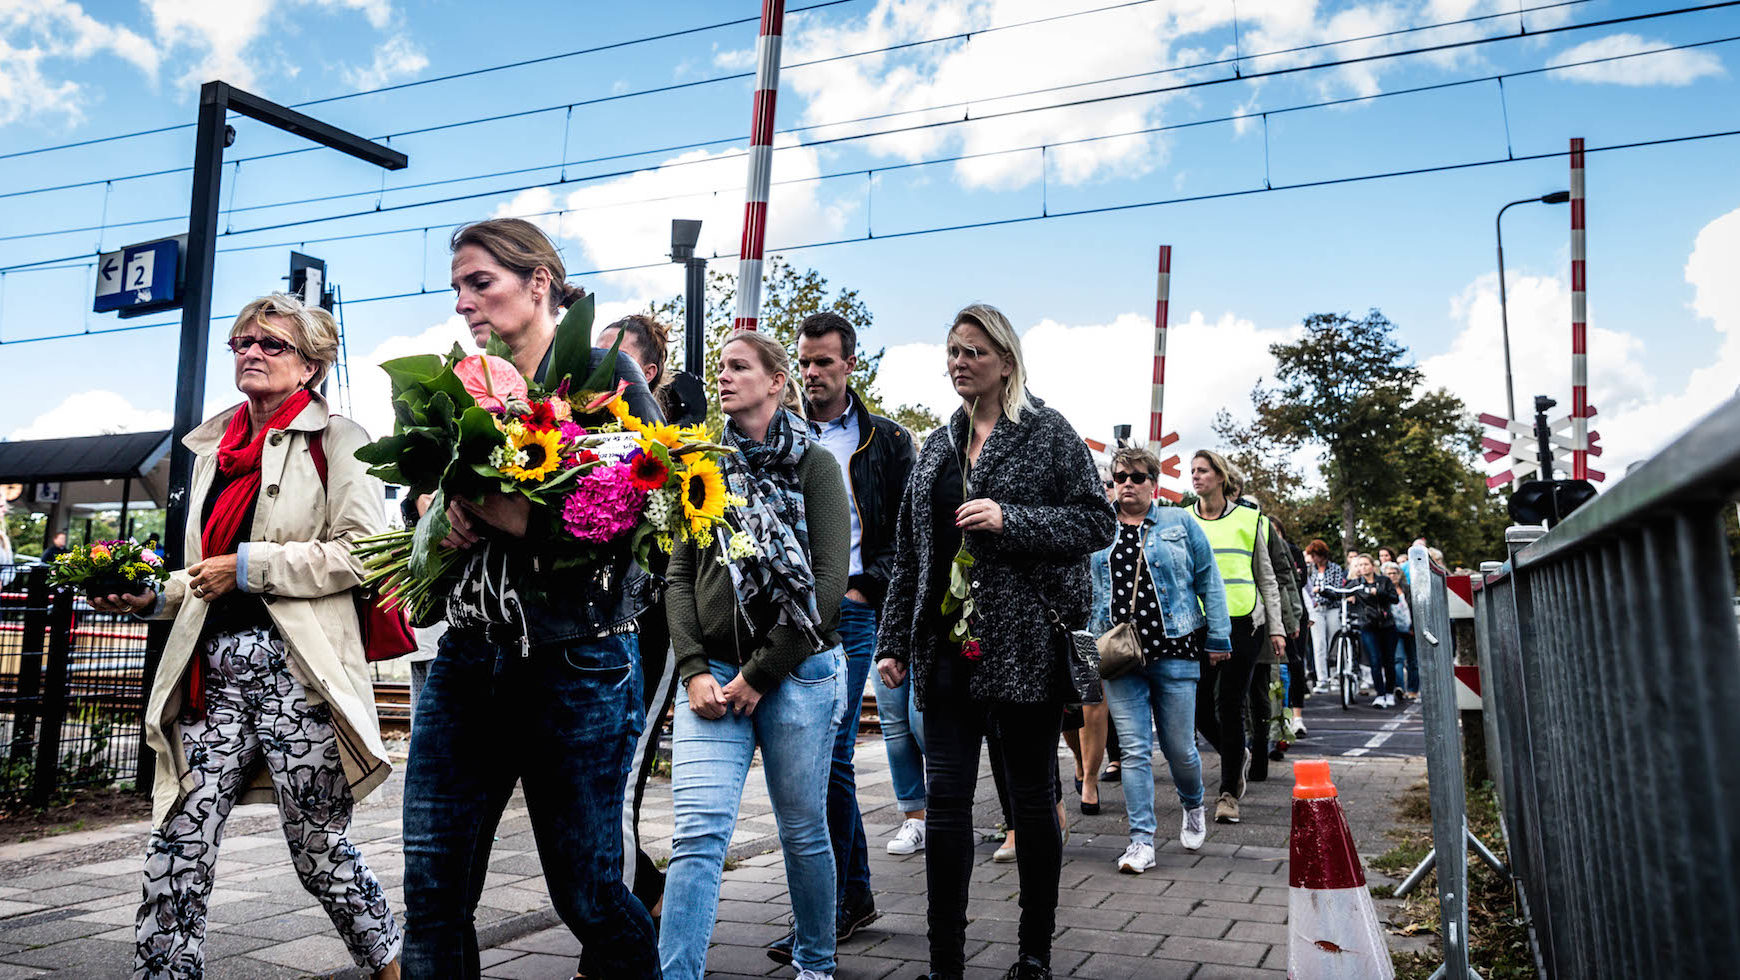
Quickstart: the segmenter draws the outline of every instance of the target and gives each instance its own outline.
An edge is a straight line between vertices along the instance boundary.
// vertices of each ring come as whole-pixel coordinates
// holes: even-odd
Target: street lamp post
[[[684,264],[686,273],[685,296],[684,368],[698,378],[704,371],[705,277],[707,259],[695,254],[702,221],[673,218],[671,236],[671,262]]]
[[[1498,278],[1500,291],[1501,315],[1507,406],[1507,416],[1510,421],[1516,421],[1510,340],[1509,342],[1507,300],[1502,239],[1502,218],[1506,210],[1515,205],[1529,203],[1560,204],[1568,202],[1570,198],[1570,191],[1557,191],[1545,195],[1512,201],[1501,208],[1495,219],[1495,233],[1497,241]]]

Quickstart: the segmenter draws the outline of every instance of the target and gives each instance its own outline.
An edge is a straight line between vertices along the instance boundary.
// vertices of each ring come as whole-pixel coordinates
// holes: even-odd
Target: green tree
[[[1222,445],[1230,448],[1223,453],[1231,464],[1238,468],[1244,479],[1244,493],[1260,501],[1264,512],[1280,521],[1292,542],[1301,547],[1314,538],[1335,539],[1341,535],[1335,509],[1323,490],[1309,487],[1303,475],[1292,462],[1292,450],[1250,426],[1240,426],[1227,411],[1221,410],[1213,421],[1213,429]]]
[[[872,328],[873,316],[856,290],[843,288],[831,294],[827,279],[814,269],[800,270],[776,254],[765,264],[759,328],[795,351],[797,329],[803,318],[818,312],[834,312],[852,322],[860,335],[857,367],[850,384],[871,411],[894,419],[921,437],[941,424],[941,420],[924,406],[904,405],[890,408],[883,403],[875,388],[884,348],[869,354],[862,337]],[[718,376],[720,350],[731,334],[735,311],[737,276],[715,269],[709,273],[706,294],[706,326],[704,383]],[[673,325],[668,370],[680,369],[685,302],[682,295],[652,305],[650,313]],[[721,424],[717,404],[709,385],[708,425],[715,429]]]
[[[1267,484],[1282,506],[1292,506],[1301,534],[1339,532],[1344,550],[1388,545],[1399,550],[1418,535],[1443,548],[1451,564],[1471,564],[1501,553],[1505,520],[1501,499],[1487,493],[1477,460],[1479,433],[1461,402],[1446,391],[1418,392],[1423,377],[1394,335],[1395,325],[1375,309],[1359,320],[1345,314],[1314,314],[1304,320],[1304,336],[1296,342],[1273,344],[1278,385],[1253,391],[1254,420],[1243,434],[1262,465],[1253,466],[1257,485]],[[1274,463],[1306,445],[1322,447],[1323,506],[1312,504],[1283,464]]]

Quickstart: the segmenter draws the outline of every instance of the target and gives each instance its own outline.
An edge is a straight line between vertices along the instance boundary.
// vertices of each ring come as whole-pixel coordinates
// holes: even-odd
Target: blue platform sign
[[[171,238],[127,246],[119,251],[103,253],[98,258],[94,312],[161,310],[179,305],[177,282],[181,246],[179,239]]]

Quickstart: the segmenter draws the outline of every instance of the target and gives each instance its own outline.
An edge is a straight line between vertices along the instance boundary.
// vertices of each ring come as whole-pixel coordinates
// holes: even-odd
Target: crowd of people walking
[[[1104,473],[1068,420],[1029,389],[1021,342],[1006,315],[984,303],[962,308],[944,334],[946,372],[961,403],[944,425],[920,438],[869,410],[848,382],[858,363],[856,326],[833,312],[802,321],[794,354],[763,333],[737,333],[722,348],[716,387],[734,543],[683,544],[651,576],[627,555],[565,573],[523,496],[447,503],[448,545],[465,553],[441,628],[422,633],[403,808],[405,869],[402,923],[348,832],[352,807],[388,775],[351,593],[362,581],[349,544],[383,529],[382,489],[353,454],[367,439],[357,425],[330,413],[316,389],[337,355],[331,316],[277,293],[247,305],[230,331],[241,405],[216,415],[184,440],[198,458],[185,537],[188,562],[160,592],[95,599],[98,608],[175,621],[145,720],[159,768],[134,959],[136,977],[200,977],[207,904],[225,819],[236,802],[276,798],[302,883],[320,899],[358,965],[376,977],[475,978],[481,971],[475,916],[497,824],[516,785],[522,787],[552,904],[581,943],[580,977],[689,979],[703,975],[740,798],[758,752],[777,824],[794,919],[767,954],[809,980],[833,975],[839,942],[878,918],[867,853],[925,854],[930,979],[963,975],[976,844],[971,813],[985,754],[1010,834],[994,858],[1016,863],[1021,896],[1015,980],[1048,978],[1067,824],[1057,740],[1073,729],[1080,811],[1098,813],[1102,757],[1122,784],[1130,839],[1117,868],[1138,875],[1155,866],[1157,744],[1182,811],[1179,845],[1200,849],[1211,828],[1198,733],[1220,759],[1211,819],[1236,824],[1248,784],[1306,730],[1299,710],[1308,688],[1328,684],[1327,641],[1342,626],[1334,589],[1358,586],[1349,607],[1366,653],[1375,705],[1395,705],[1419,689],[1402,567],[1351,553],[1344,573],[1320,539],[1296,547],[1221,454],[1202,449],[1191,460],[1192,505],[1171,507],[1156,499],[1161,462],[1143,448],[1118,448]],[[551,241],[529,222],[500,218],[462,227],[451,240],[455,303],[479,346],[497,336],[522,374],[543,382],[557,341],[559,312],[578,296]],[[667,327],[638,315],[600,332],[594,367],[620,342],[612,369],[636,418],[698,422],[706,407],[666,383]],[[885,843],[867,839],[854,778],[857,722],[867,681],[873,688],[901,824]],[[639,808],[668,710],[674,828],[668,866],[653,863],[640,840]],[[404,502],[409,521],[432,505],[425,496]],[[1084,637],[1107,653],[1097,672]]]

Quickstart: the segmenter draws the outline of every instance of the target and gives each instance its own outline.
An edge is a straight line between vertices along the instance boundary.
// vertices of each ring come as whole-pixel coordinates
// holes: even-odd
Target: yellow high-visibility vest
[[[1217,519],[1204,519],[1193,505],[1189,510],[1209,540],[1223,582],[1229,617],[1249,616],[1257,606],[1258,593],[1255,577],[1256,549],[1259,541],[1267,538],[1267,519],[1251,508],[1234,504],[1228,507],[1225,515]]]

